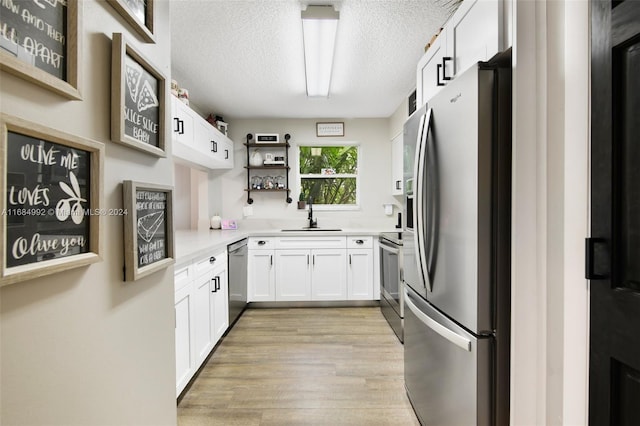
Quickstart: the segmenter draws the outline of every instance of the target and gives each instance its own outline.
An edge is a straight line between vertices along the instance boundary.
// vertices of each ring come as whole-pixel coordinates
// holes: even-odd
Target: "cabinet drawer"
[[[216,266],[221,263],[226,263],[226,251],[218,251],[220,252],[215,252],[208,256],[195,261],[193,265],[194,269],[193,277],[198,277],[205,273],[209,272]]]
[[[267,250],[271,250],[275,248],[275,238],[265,237],[254,237],[248,239],[248,248],[253,250],[258,249],[262,250],[263,249]]]
[[[373,248],[373,236],[347,236],[347,248],[351,249],[356,248]]]
[[[328,236],[324,237],[320,236],[314,237],[282,237],[276,239],[276,249],[305,249],[328,248],[346,248],[346,237],[342,236]]]
[[[193,268],[191,264],[182,268],[174,270],[174,285],[176,293],[185,286],[190,283],[193,278]]]

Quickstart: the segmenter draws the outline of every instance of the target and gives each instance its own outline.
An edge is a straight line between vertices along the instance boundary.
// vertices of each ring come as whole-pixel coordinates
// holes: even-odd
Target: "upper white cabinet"
[[[446,39],[447,33],[445,27],[438,37],[432,44],[420,60],[417,67],[417,81],[416,98],[417,106],[420,107],[438,91],[440,87],[444,85],[443,74],[443,68],[444,59],[447,54],[446,50],[447,48]]]
[[[440,34],[420,60],[417,67],[417,107],[423,106],[436,93],[451,80],[479,61],[487,61],[504,49],[503,10],[503,0],[465,0],[446,24]]]
[[[171,99],[172,113],[172,154],[178,161],[182,161],[198,168],[211,169],[222,169],[233,168],[233,141],[226,136],[182,102],[172,95]]]
[[[401,131],[391,142],[391,165],[392,181],[391,194],[395,196],[403,196],[403,134]]]

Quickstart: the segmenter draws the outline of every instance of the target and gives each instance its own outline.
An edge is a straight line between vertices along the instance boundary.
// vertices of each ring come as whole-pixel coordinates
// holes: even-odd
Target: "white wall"
[[[389,119],[338,119],[334,120],[292,119],[245,119],[243,120],[230,120],[229,128],[230,136],[235,142],[235,166],[233,170],[222,172],[211,172],[209,190],[210,213],[221,212],[224,218],[243,219],[243,207],[247,206],[246,179],[246,152],[244,144],[247,133],[279,133],[282,139],[285,133],[291,134],[289,154],[291,170],[290,175],[291,196],[294,201],[290,204],[285,203],[285,195],[280,193],[252,193],[253,202],[253,216],[247,217],[247,221],[266,220],[272,223],[286,222],[294,225],[303,224],[307,217],[307,211],[297,209],[299,190],[297,182],[296,155],[298,144],[325,142],[359,142],[361,147],[360,156],[360,209],[355,211],[313,211],[320,226],[335,225],[343,227],[356,226],[388,226],[392,228],[396,219],[395,213],[391,216],[384,216],[383,204],[396,202],[390,194],[391,176],[389,126]],[[343,121],[345,125],[345,136],[337,138],[316,137],[316,121]]]
[[[135,282],[123,283],[123,221],[121,217],[106,217],[103,222],[103,261],[89,266],[3,287],[0,292],[0,425],[169,425],[176,424],[174,338],[173,267]],[[83,101],[70,101],[4,72],[0,72],[0,111],[70,133],[102,142],[106,145],[104,168],[104,208],[122,207],[121,181],[128,179],[172,185],[171,159],[159,159],[114,143],[110,142],[110,123],[111,33],[121,32],[166,75],[170,76],[169,4],[164,1],[155,1],[157,37],[156,44],[144,44],[130,30],[128,25],[107,2],[85,0],[82,37],[83,47],[81,68]]]
[[[589,6],[587,1],[560,0],[549,2],[533,2],[523,0],[514,2],[514,129],[512,303],[512,358],[511,423],[515,425],[587,425],[588,331],[588,292],[584,274],[584,237],[588,235],[588,178],[589,101]]]

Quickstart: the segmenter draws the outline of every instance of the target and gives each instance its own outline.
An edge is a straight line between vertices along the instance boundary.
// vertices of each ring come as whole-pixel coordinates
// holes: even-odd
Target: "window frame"
[[[360,176],[362,172],[361,167],[362,164],[361,159],[362,151],[360,143],[355,141],[318,141],[314,142],[307,142],[299,143],[296,147],[296,172],[297,192],[299,195],[302,190],[302,178],[356,178],[356,200],[355,204],[319,204],[313,203],[314,210],[321,211],[352,211],[361,209]],[[301,164],[300,157],[300,148],[307,147],[353,147],[357,148],[357,166],[356,164],[357,173],[353,175],[351,174],[339,174],[323,176],[317,175],[301,174],[300,168]]]

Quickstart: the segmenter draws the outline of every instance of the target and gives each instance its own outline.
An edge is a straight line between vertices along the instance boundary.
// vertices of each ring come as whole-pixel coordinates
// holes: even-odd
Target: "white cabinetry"
[[[444,84],[443,75],[443,69],[444,57],[447,57],[446,47],[447,48],[446,40],[447,34],[446,26],[422,57],[418,63],[417,70],[416,102],[418,108],[425,104]],[[444,70],[448,70],[447,66]]]
[[[275,301],[275,270],[274,263],[275,249],[274,251],[275,242],[273,238],[249,238],[248,245],[248,302],[256,302]]]
[[[402,196],[403,194],[403,132],[400,132],[391,142],[391,161],[392,183],[392,187],[391,194],[395,196]]]
[[[219,262],[212,272],[213,277],[211,281],[210,300],[210,309],[211,329],[213,344],[217,343],[224,334],[229,325],[228,281],[227,260],[227,254],[225,253],[223,258],[218,258]]]
[[[342,249],[316,249],[311,251],[312,260],[311,275],[311,300],[347,300],[347,281],[345,263],[346,265],[346,250]]]
[[[353,236],[347,238],[347,254],[348,258],[347,271],[347,300],[371,300],[375,299],[376,292],[374,290],[375,283],[374,270],[374,261],[373,238],[370,236]]]
[[[276,239],[276,301],[340,300],[346,300],[346,238],[342,236],[320,236],[316,237],[284,237]]]
[[[233,168],[233,141],[227,137],[178,99],[172,96],[171,100],[172,112],[173,156],[178,160],[198,168],[209,169],[218,169]]]
[[[275,260],[276,282],[275,301],[300,301],[311,300],[311,279],[310,275],[311,267],[311,254],[309,249],[289,249],[285,250],[277,250]]]
[[[460,6],[446,24],[440,34],[420,60],[417,67],[417,107],[422,106],[449,81],[479,61],[486,61],[504,49],[503,10],[503,0],[464,0]]]
[[[207,357],[228,326],[227,253],[223,250],[197,260],[176,270],[174,275],[175,291],[175,339],[176,361],[176,390],[178,396],[191,379],[197,370]]]
[[[210,293],[212,288],[212,279],[208,274],[198,277],[194,283],[193,293],[194,307],[194,317],[193,321],[194,325],[194,344],[195,362],[198,366],[205,360],[210,351],[213,347],[212,321],[211,312],[212,314]]]
[[[176,288],[174,301],[175,305],[175,337],[176,359],[176,379],[177,395],[182,391],[191,378],[195,371],[195,356],[192,350],[192,343],[194,340],[194,330],[192,318],[194,317],[194,304],[193,300],[191,276],[192,272],[191,266],[189,266],[175,271],[175,282]]]
[[[369,236],[336,236],[253,237],[249,239],[248,284],[249,302],[310,301],[376,300],[375,284],[373,238]]]

